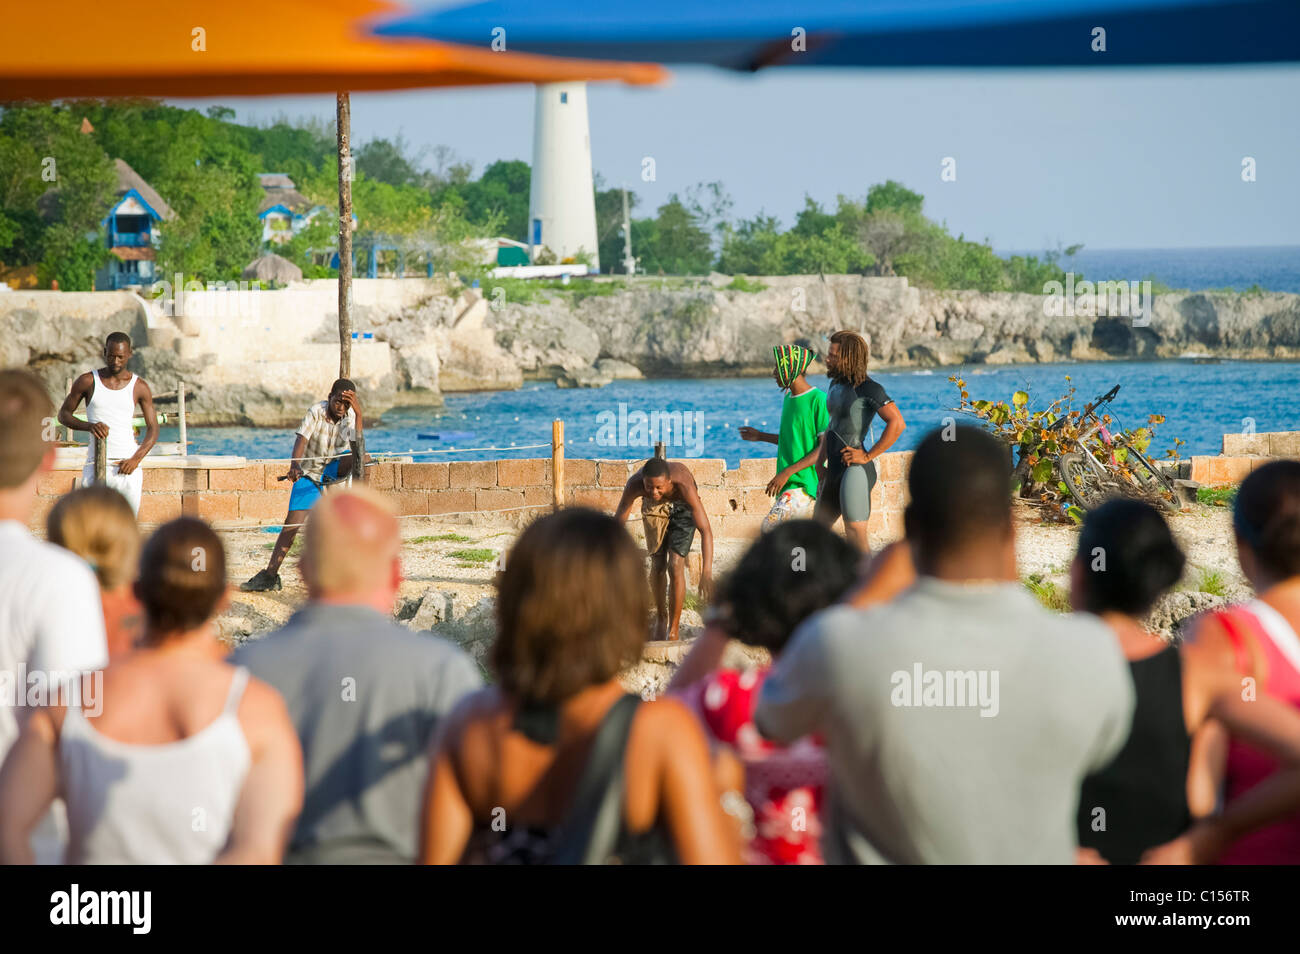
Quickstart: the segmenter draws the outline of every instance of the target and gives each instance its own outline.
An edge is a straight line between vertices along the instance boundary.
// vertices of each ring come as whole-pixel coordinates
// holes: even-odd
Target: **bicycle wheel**
[[[1167,511],[1173,513],[1180,512],[1178,492],[1165,473],[1135,448],[1129,445],[1127,449],[1131,458],[1137,465],[1132,472],[1135,479],[1140,487],[1158,498],[1160,505]],[[1145,476],[1138,471],[1145,470]]]
[[[1108,498],[1106,488],[1100,477],[1088,464],[1079,452],[1070,452],[1061,455],[1056,462],[1062,479],[1076,504],[1085,512],[1101,505]]]

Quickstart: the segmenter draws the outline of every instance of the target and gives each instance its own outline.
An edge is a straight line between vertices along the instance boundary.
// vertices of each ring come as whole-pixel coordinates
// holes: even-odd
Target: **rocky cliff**
[[[569,305],[560,292],[549,304],[504,305],[487,320],[525,375],[546,377],[590,366],[601,357],[623,360],[651,376],[703,376],[767,372],[773,344],[805,342],[820,351],[831,333],[843,327],[863,332],[871,343],[873,364],[879,367],[922,367],[966,364],[1169,358],[1198,354],[1251,359],[1279,359],[1300,357],[1300,294],[1183,293],[1153,296],[1149,313],[1138,314],[1138,304],[1106,295],[1061,302],[1030,294],[931,291],[909,287],[906,280],[837,276],[786,276],[755,279],[766,288],[754,293],[728,289],[725,275],[689,286],[657,287],[654,279],[639,280],[618,294],[591,296]]]
[[[358,280],[354,288],[354,327],[365,336],[353,344],[353,372],[373,414],[397,404],[437,405],[444,392],[516,388],[524,378],[552,379],[567,387],[597,387],[617,377],[767,374],[774,344],[802,342],[824,352],[828,335],[844,327],[867,335],[875,368],[1066,361],[1173,358],[1196,354],[1263,360],[1300,358],[1300,294],[1181,293],[1156,296],[1140,315],[1136,303],[1106,295],[1053,301],[1042,295],[935,291],[913,288],[906,280],[847,276],[787,276],[752,279],[739,291],[725,275],[703,279],[601,279],[519,304],[496,292],[489,279],[481,293],[432,280]],[[33,292],[0,294],[0,365],[29,367],[41,374],[53,394],[62,393],[68,379],[94,365],[107,332],[126,330],[137,344],[132,367],[163,392],[186,380],[193,423],[292,426],[308,402],[319,399],[337,372],[337,285],[318,280],[258,294],[253,315],[171,318],[128,292],[77,293]]]

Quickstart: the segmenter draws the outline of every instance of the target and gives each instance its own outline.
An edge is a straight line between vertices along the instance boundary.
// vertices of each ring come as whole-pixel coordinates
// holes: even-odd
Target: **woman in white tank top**
[[[224,606],[226,578],[224,550],[217,535],[201,520],[183,517],[160,528],[144,547],[137,591],[148,620],[140,649],[115,659],[107,669],[82,679],[80,697],[33,712],[0,777],[0,863],[28,862],[27,834],[61,790],[67,805],[69,836],[68,863],[123,864],[279,863],[303,802],[303,772],[299,743],[281,696],[273,688],[223,661],[224,649],[216,640],[210,620]]]

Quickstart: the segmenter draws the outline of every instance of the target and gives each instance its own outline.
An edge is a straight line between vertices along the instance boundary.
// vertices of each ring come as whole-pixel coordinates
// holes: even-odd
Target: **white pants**
[[[105,484],[122,493],[131,505],[134,512],[138,515],[141,500],[143,476],[142,467],[138,466],[130,475],[121,475],[116,472],[119,461],[110,459],[107,463]],[[83,466],[82,485],[89,486],[95,483],[95,469],[93,463],[88,463]]]

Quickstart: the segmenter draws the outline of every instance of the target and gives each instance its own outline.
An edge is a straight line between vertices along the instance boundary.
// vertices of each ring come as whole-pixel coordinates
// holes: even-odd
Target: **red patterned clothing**
[[[809,736],[784,747],[762,739],[752,719],[767,668],[742,671],[720,670],[685,690],[685,699],[701,719],[711,739],[732,747],[745,768],[745,796],[753,810],[755,835],[745,850],[746,862],[752,864],[823,864],[820,846],[821,829],[820,817],[829,765],[821,741]]]

